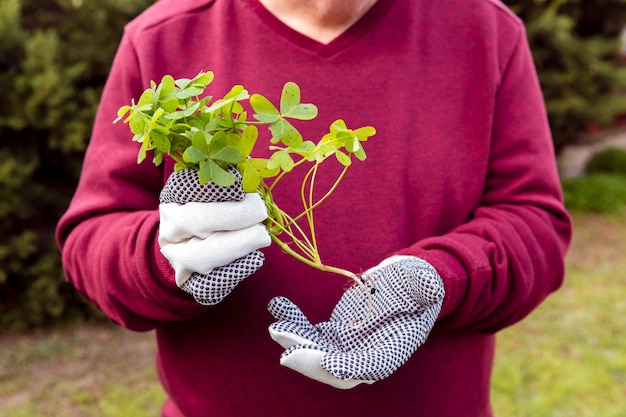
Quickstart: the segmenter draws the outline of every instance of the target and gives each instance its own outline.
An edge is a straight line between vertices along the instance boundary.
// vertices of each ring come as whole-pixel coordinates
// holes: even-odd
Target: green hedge
[[[125,23],[152,2],[147,0],[68,0],[64,1],[16,0],[1,0],[0,5],[0,120],[0,234],[4,237],[0,243],[0,325],[21,326],[40,326],[59,321],[97,316],[94,311],[64,280],[54,236],[56,222],[67,206],[76,185],[83,154],[88,138],[101,91]]]
[[[593,154],[586,167],[586,172],[590,174],[601,173],[612,173],[626,175],[626,149],[610,147]]]
[[[569,143],[577,141],[581,132],[612,127],[618,116],[626,114],[626,66],[620,64],[620,32],[626,25],[626,0],[502,0],[524,20],[546,102],[556,149],[560,149]]]
[[[620,174],[602,173],[598,173],[574,178],[570,178],[563,180],[563,187],[565,202],[569,210],[580,212],[591,212],[605,214],[617,213],[626,209],[626,176]]]
[[[586,175],[579,177],[566,179],[562,181],[566,206],[573,211],[592,212],[606,214],[610,214],[626,210],[626,150],[617,148],[607,148],[594,154],[586,166]]]
[[[54,241],[54,226],[67,206],[76,185],[84,151],[90,132],[98,100],[125,23],[155,0],[0,0],[0,147],[0,235],[4,237],[0,243],[0,326],[42,326],[78,318],[101,317],[64,282],[58,250]],[[626,107],[623,97],[613,93],[620,88],[626,88],[625,69],[617,65],[617,34],[625,22],[626,0],[527,0],[523,1],[505,1],[525,20],[547,103],[557,148],[572,140],[591,123],[608,126]]]

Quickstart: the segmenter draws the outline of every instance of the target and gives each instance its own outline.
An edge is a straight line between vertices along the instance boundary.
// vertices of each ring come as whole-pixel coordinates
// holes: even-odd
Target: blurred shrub
[[[571,211],[592,212],[606,214],[619,212],[626,208],[626,176],[619,174],[597,173],[580,177],[564,179],[562,182],[566,207]]]
[[[599,151],[592,156],[586,167],[586,172],[590,174],[595,173],[612,173],[626,175],[626,150],[618,148],[606,148],[606,149]]]
[[[620,63],[620,33],[626,25],[626,0],[502,0],[524,20],[543,91],[556,149],[560,150],[563,146],[579,140],[580,134],[586,130],[611,127],[621,115],[626,114],[626,66]]]
[[[58,219],[67,206],[76,185],[83,154],[89,136],[99,97],[125,23],[150,4],[151,0],[67,0],[45,1],[33,0],[1,0],[0,5],[0,89],[3,93],[0,110],[0,236],[0,325],[23,326],[38,326],[79,317],[93,317],[95,310],[86,303],[64,281],[59,254],[54,239],[54,228]]]

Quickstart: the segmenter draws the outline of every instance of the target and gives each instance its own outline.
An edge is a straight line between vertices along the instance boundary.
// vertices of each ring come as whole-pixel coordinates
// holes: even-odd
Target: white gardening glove
[[[348,389],[362,383],[370,384],[387,377],[400,367],[425,341],[433,326],[440,311],[444,296],[443,283],[439,275],[429,263],[419,258],[407,256],[394,256],[362,274],[365,287],[355,284],[344,293],[332,313],[329,321],[312,325],[297,306],[284,297],[277,297],[271,300],[268,309],[278,321],[269,326],[270,336],[286,350],[281,356],[280,363],[308,377],[341,389]]]
[[[232,187],[220,187],[211,183],[200,186],[196,170],[184,170],[171,174],[160,195],[160,227],[158,239],[162,254],[168,259],[174,270],[177,285],[190,294],[201,304],[212,305],[218,303],[225,297],[243,280],[261,267],[264,260],[263,254],[257,249],[269,246],[271,242],[268,232],[261,223],[268,217],[264,202],[258,194],[245,194],[241,186],[241,176],[235,171],[231,171],[236,175],[237,181]]]

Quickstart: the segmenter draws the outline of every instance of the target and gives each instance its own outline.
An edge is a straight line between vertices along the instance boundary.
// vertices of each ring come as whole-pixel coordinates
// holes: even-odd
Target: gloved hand
[[[355,284],[344,293],[332,313],[329,321],[312,325],[297,306],[284,297],[276,297],[270,301],[268,309],[278,321],[269,326],[270,336],[286,350],[281,356],[280,363],[311,378],[341,389],[348,389],[362,383],[370,384],[387,377],[400,367],[425,341],[433,326],[440,311],[444,296],[443,283],[439,275],[429,263],[419,258],[408,256],[394,256],[362,274],[365,287]]]
[[[158,240],[162,252],[175,270],[176,282],[179,287],[193,296],[196,301],[204,305],[213,305],[219,303],[244,279],[259,269],[265,260],[259,249],[270,245],[271,240],[267,231],[261,222],[268,217],[264,202],[258,194],[246,194],[241,185],[241,176],[235,170],[231,171],[236,177],[236,183],[230,187],[220,187],[211,183],[202,185],[198,181],[197,171],[183,170],[171,174],[160,195],[160,227]]]

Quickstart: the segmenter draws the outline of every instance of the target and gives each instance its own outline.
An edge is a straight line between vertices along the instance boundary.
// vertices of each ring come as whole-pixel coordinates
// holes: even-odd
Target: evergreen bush
[[[586,167],[586,173],[590,174],[597,173],[610,173],[626,175],[626,149],[610,147],[593,154]]]
[[[94,317],[94,311],[64,280],[54,234],[56,222],[67,206],[76,186],[83,154],[90,132],[98,100],[125,23],[151,3],[147,0],[62,0],[42,2],[38,0],[1,0],[0,5],[0,90],[4,93],[0,105],[0,235],[4,236],[0,243],[0,325],[25,327],[42,325],[80,317]]]
[[[608,214],[623,211],[626,207],[626,176],[618,174],[597,173],[580,177],[564,179],[562,182],[566,207],[572,211]]]
[[[620,33],[626,25],[626,0],[502,0],[524,20],[543,91],[557,151],[567,144],[580,140],[582,132],[611,127],[619,116],[626,114],[626,67],[620,63]]]

